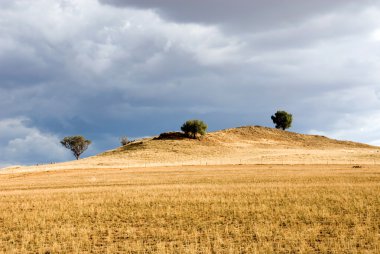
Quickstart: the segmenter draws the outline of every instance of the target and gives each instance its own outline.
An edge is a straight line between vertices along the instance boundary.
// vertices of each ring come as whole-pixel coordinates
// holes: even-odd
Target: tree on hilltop
[[[188,120],[182,125],[181,130],[189,137],[194,139],[198,136],[196,135],[205,135],[206,131],[208,127],[203,121],[199,120]]]
[[[61,141],[60,142],[64,147],[72,151],[73,154],[77,160],[78,160],[80,156],[88,147],[91,143],[91,141],[90,140],[86,140],[83,136],[70,136],[66,137]]]
[[[275,113],[275,114],[271,116],[271,118],[277,129],[281,129],[284,130],[290,128],[292,123],[292,114],[290,114],[285,111],[280,111],[280,110]]]

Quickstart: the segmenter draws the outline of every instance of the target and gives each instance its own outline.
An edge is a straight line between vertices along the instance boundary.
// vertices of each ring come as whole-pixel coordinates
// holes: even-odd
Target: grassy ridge
[[[74,253],[115,253],[119,252],[142,253],[257,253],[283,252],[308,253],[312,252],[331,253],[380,253],[380,167],[370,167],[355,169],[347,166],[234,166],[153,168],[120,170],[91,170],[46,172],[10,175],[0,175],[0,252],[7,253]]]

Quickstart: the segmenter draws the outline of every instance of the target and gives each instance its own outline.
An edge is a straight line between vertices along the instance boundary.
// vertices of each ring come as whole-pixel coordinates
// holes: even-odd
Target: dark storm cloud
[[[261,114],[254,114],[259,122],[264,122],[260,116],[277,107],[287,108],[303,119],[298,125],[300,130],[306,130],[314,127],[328,130],[336,128],[336,117],[344,117],[349,112],[354,116],[358,113],[378,107],[379,101],[375,95],[380,81],[376,70],[379,66],[379,59],[375,56],[380,53],[377,47],[379,36],[376,41],[367,40],[369,36],[379,25],[377,18],[379,3],[375,1],[349,1],[345,0],[331,1],[253,1],[249,0],[231,1],[212,0],[208,1],[170,1],[100,0],[100,2],[120,7],[147,9],[153,10],[165,19],[177,22],[205,24],[215,25],[229,34],[237,36],[242,42],[245,57],[240,58],[241,62],[235,70],[231,64],[224,69],[224,79],[208,83],[219,85],[214,91],[223,91],[215,97],[233,102],[237,110],[248,112],[247,108],[256,105],[268,110],[254,109]],[[357,130],[358,126],[353,124],[352,129]],[[227,111],[228,106],[222,110]],[[342,129],[348,129],[347,125]]]
[[[151,135],[170,130],[178,130],[182,122],[190,118],[200,118],[208,122],[211,130],[250,124],[271,125],[270,116],[277,108],[291,111],[296,119],[293,130],[318,133],[367,142],[379,142],[378,129],[371,129],[363,117],[380,118],[379,105],[379,61],[380,23],[378,19],[379,10],[372,1],[308,1],[233,1],[163,1],[101,1],[103,5],[94,0],[40,0],[31,2],[20,0],[8,4],[0,3],[0,108],[0,157],[1,165],[65,160],[72,155],[60,147],[59,140],[63,136],[81,134],[94,141],[88,155],[118,146],[118,138],[125,135],[137,137]],[[43,152],[47,146],[52,151],[49,155]],[[367,136],[354,134],[366,130]],[[355,121],[348,120],[356,115]],[[28,149],[34,143],[34,149]]]
[[[101,3],[113,5],[120,7],[131,7],[155,10],[164,17],[174,21],[195,23],[212,24],[232,27],[236,30],[243,29],[249,31],[264,30],[270,28],[277,27],[284,27],[309,20],[316,16],[332,13],[340,9],[348,9],[356,11],[362,8],[371,5],[378,5],[377,1],[371,0],[355,1],[357,0],[336,0],[332,1],[328,0],[311,1],[297,0],[239,0],[237,1],[223,0],[191,1],[183,0],[166,0],[162,1],[152,0],[99,0]]]

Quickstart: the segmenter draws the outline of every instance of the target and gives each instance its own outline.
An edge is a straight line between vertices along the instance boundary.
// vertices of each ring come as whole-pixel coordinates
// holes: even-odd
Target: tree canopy
[[[197,135],[203,135],[205,134],[208,127],[203,121],[193,119],[195,120],[189,120],[184,123],[181,128],[181,129],[188,137],[193,138],[197,138]]]
[[[292,115],[285,111],[280,111],[280,110],[275,113],[275,114],[271,116],[271,118],[277,129],[281,129],[284,130],[290,128],[292,123]]]
[[[88,147],[91,143],[91,141],[90,140],[86,140],[83,136],[70,136],[66,137],[61,141],[60,142],[64,147],[72,151],[73,154],[77,160],[78,160],[80,156]]]

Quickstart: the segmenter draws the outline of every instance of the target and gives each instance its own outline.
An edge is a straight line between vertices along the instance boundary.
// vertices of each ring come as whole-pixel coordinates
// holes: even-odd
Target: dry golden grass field
[[[101,169],[71,170],[0,175],[0,253],[7,253],[380,253],[380,166],[366,166],[359,168],[341,165],[318,166],[284,165],[271,166],[267,165],[236,165],[232,166],[197,166],[119,169]]]
[[[15,167],[0,171],[0,253],[380,253],[380,170],[378,148],[356,143],[331,140],[323,137],[303,135],[258,127],[246,127],[207,134],[201,141],[187,140],[160,140],[146,139],[112,151],[76,162],[28,167]]]

